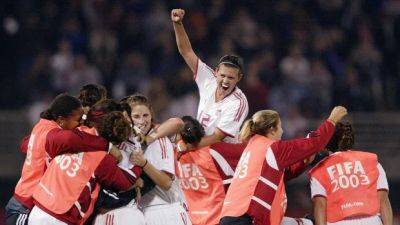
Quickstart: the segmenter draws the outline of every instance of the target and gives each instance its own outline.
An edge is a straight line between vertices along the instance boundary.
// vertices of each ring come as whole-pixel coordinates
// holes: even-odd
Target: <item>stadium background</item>
[[[197,91],[190,72],[177,50],[170,20],[170,9],[179,7],[186,10],[184,22],[195,52],[208,64],[214,66],[220,56],[230,53],[237,53],[245,59],[245,75],[240,84],[249,101],[251,114],[263,108],[273,108],[281,113],[286,138],[303,136],[326,116],[332,106],[339,104],[348,106],[356,132],[356,146],[364,150],[377,152],[387,173],[391,189],[390,196],[394,212],[399,222],[400,202],[400,112],[400,54],[400,0],[379,0],[298,0],[262,1],[208,0],[154,1],[132,0],[3,0],[0,4],[0,94],[0,224],[4,223],[4,207],[10,197],[19,175],[24,156],[18,150],[19,140],[28,133],[33,123],[37,121],[39,113],[57,93],[65,91],[75,95],[81,85],[88,83],[100,83],[107,87],[110,97],[119,98],[129,93],[139,91],[151,97],[159,121],[171,116],[196,115]],[[309,190],[304,176],[288,184],[289,215],[302,215],[310,209]]]

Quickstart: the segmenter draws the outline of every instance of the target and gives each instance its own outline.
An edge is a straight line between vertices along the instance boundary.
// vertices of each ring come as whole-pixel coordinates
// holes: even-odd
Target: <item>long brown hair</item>
[[[265,135],[268,131],[272,129],[276,129],[279,122],[279,113],[273,110],[262,110],[257,112],[254,115],[244,123],[240,132],[240,138],[242,141],[246,141],[254,135],[257,134],[261,135]]]

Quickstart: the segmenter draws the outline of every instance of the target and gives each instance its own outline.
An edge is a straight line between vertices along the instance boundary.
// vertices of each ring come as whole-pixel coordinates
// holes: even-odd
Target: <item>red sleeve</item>
[[[125,191],[129,189],[136,181],[138,177],[140,177],[142,170],[139,166],[135,166],[130,170],[126,171],[118,167],[117,162],[112,156],[106,155],[97,168],[94,173],[97,181],[102,187],[117,191]]]
[[[28,146],[30,137],[30,135],[25,136],[21,141],[20,146],[20,151],[25,154],[27,153]]]
[[[232,168],[234,171],[242,154],[244,150],[247,145],[247,143],[233,144],[232,143],[218,142],[218,143],[211,145],[210,148],[214,150],[224,157],[224,158],[229,164]]]
[[[291,140],[283,141],[278,141],[272,144],[271,148],[273,151],[279,169],[283,169],[288,167],[294,164],[299,161],[304,159],[324,149],[326,145],[329,141],[333,134],[335,130],[335,126],[329,121],[324,121],[312,137],[306,138],[300,138]]]
[[[307,169],[307,165],[302,160],[292,165],[285,169],[285,173],[284,176],[285,182],[295,178],[299,176]]]
[[[58,155],[66,153],[88,152],[95,151],[108,151],[108,141],[103,138],[99,136],[92,135],[81,131],[77,129],[71,130],[65,130],[58,128],[56,128],[50,131],[49,131],[46,137],[46,151],[52,159],[53,158]]]

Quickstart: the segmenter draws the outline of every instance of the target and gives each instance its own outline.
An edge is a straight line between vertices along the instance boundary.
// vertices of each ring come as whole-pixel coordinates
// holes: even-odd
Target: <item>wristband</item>
[[[110,142],[109,141],[108,149],[107,153],[110,153],[111,149],[112,151],[113,146],[114,145]]]
[[[186,145],[181,139],[177,144],[177,151],[179,152],[183,152],[185,151],[181,149],[181,145]]]
[[[147,165],[148,161],[146,158],[146,161],[144,165],[139,167],[143,168],[142,169]]]

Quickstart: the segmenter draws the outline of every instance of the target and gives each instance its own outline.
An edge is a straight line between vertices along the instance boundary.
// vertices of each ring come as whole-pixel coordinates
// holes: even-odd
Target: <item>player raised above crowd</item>
[[[171,12],[171,19],[173,23],[178,49],[183,58],[194,74],[194,79],[199,89],[200,101],[198,109],[197,118],[205,129],[206,135],[200,142],[198,147],[202,147],[211,145],[220,141],[231,142],[236,142],[240,127],[248,113],[248,103],[246,98],[242,91],[237,87],[237,83],[243,78],[243,63],[240,57],[233,55],[227,55],[222,57],[214,70],[201,61],[194,52],[182,22],[185,12],[183,9],[173,9]]]

